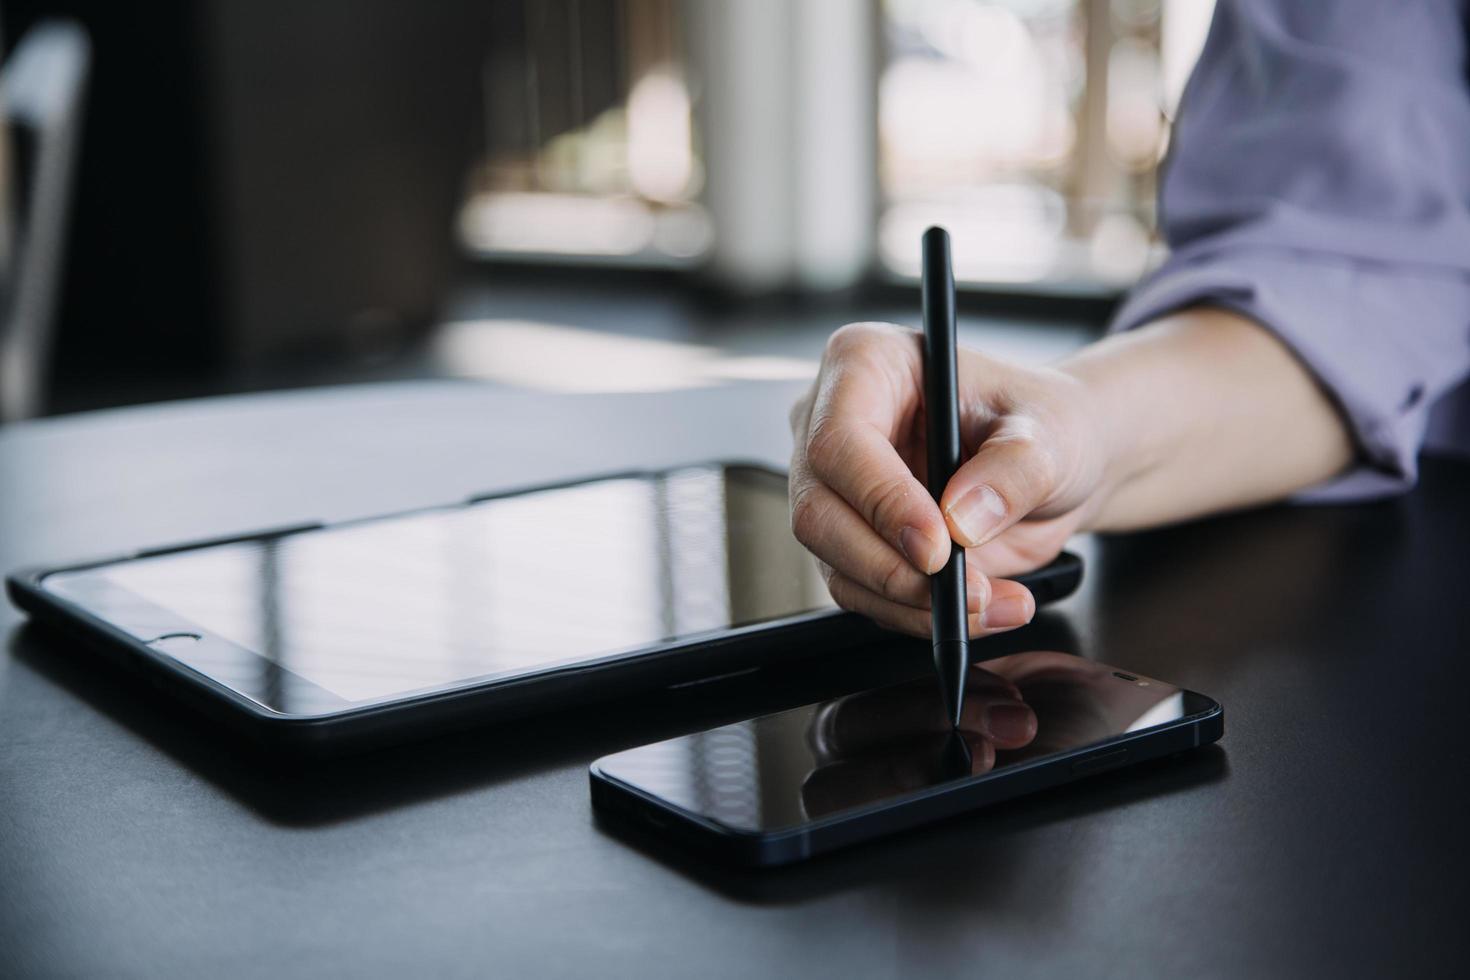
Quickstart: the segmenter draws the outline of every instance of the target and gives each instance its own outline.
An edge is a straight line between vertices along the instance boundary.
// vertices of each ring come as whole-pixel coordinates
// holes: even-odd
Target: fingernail
[[[904,527],[899,533],[899,542],[902,552],[912,565],[925,574],[931,574],[938,570],[934,563],[936,550],[929,537],[914,527]]]
[[[1005,629],[1018,627],[1028,623],[1032,615],[1031,605],[1023,595],[1008,595],[992,599],[982,612],[980,621],[984,627],[991,629]]]
[[[987,733],[998,740],[1010,742],[1028,739],[1032,735],[1033,725],[1033,714],[1026,706],[1012,703],[997,703],[987,707],[985,713],[985,725]]]
[[[1001,497],[989,486],[981,485],[964,495],[949,508],[948,515],[960,533],[967,539],[966,545],[972,547],[982,543],[1006,518],[1006,507]]]

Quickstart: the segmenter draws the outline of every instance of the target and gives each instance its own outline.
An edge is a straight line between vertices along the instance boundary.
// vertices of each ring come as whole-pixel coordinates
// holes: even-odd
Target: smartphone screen
[[[964,726],[958,735],[950,728],[934,678],[868,691],[625,751],[598,761],[599,773],[690,813],[742,832],[769,832],[899,799],[907,795],[1077,749],[1209,711],[1215,703],[1192,692],[1066,653],[1037,651],[996,658],[973,669],[967,689]],[[992,734],[991,712],[1011,715],[999,738]]]
[[[164,624],[173,632],[195,631],[224,642],[161,644],[157,648],[272,709],[301,712],[329,702],[320,692],[354,704],[598,658],[723,629],[784,619],[832,607],[814,563],[790,533],[785,476],[758,468],[702,465],[655,474],[613,478],[283,536],[209,546],[48,575],[42,585],[110,622]],[[159,633],[127,628],[146,643]]]

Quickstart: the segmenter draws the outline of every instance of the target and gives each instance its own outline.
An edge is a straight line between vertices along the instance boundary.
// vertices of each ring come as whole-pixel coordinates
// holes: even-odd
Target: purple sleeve
[[[1125,330],[1189,305],[1214,305],[1246,315],[1281,338],[1335,399],[1356,437],[1361,463],[1354,471],[1302,495],[1315,500],[1363,498],[1411,487],[1429,407],[1470,371],[1470,100],[1466,80],[1466,26],[1459,2],[1384,3],[1380,0],[1220,0],[1205,47],[1185,95],[1160,193],[1161,227],[1172,253],[1163,266],[1137,287],[1115,317],[1112,330]]]

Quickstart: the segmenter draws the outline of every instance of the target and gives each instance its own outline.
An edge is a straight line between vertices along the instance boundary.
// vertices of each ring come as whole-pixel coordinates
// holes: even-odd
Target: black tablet
[[[753,465],[703,464],[654,473],[629,473],[475,499],[453,505],[328,526],[314,525],[152,550],[81,566],[19,572],[7,580],[12,600],[39,621],[68,631],[123,664],[138,668],[208,713],[264,741],[319,752],[381,743],[598,698],[758,668],[766,663],[872,637],[877,627],[833,607],[813,561],[790,534],[785,474]],[[1080,560],[1068,555],[1025,580],[1043,603],[1073,591],[1080,577]]]

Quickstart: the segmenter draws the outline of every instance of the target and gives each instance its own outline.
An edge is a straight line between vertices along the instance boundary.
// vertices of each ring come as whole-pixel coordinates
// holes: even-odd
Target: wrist
[[[1215,308],[1194,306],[1124,333],[1112,335],[1070,356],[1059,368],[1080,381],[1092,402],[1093,423],[1105,462],[1096,509],[1089,515],[1087,528],[1106,531],[1147,527],[1278,499],[1336,473],[1351,459],[1351,442],[1340,415],[1309,372],[1273,334],[1245,316]]]
[[[1056,364],[1057,369],[1076,383],[1085,415],[1092,451],[1096,456],[1096,486],[1084,510],[1080,531],[1112,530],[1114,502],[1126,494],[1127,488],[1155,468],[1165,452],[1155,437],[1159,427],[1150,424],[1144,397],[1150,386],[1149,380],[1138,376],[1136,351],[1128,350],[1138,345],[1130,335],[1114,335],[1088,346]]]

